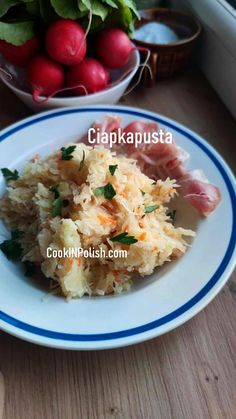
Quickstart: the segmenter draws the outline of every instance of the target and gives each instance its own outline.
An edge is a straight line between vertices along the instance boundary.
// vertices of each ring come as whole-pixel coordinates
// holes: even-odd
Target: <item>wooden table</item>
[[[5,384],[5,404],[3,409],[3,419],[140,419],[236,419],[236,282],[232,277],[223,290],[210,305],[193,319],[174,331],[151,341],[128,348],[97,352],[73,352],[48,349],[24,342],[2,333],[0,353],[0,418],[3,401],[3,380]],[[180,122],[191,128],[206,138],[225,158],[232,167],[235,159],[234,148],[236,137],[236,124],[221,102],[200,73],[190,72],[175,79],[161,82],[154,88],[140,88],[125,99],[123,103],[159,112]],[[6,126],[30,114],[28,110],[4,87],[0,84],[0,128]]]

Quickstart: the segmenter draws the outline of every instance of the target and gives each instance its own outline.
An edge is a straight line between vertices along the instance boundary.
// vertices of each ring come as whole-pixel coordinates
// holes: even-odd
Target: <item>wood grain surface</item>
[[[2,333],[0,353],[0,417],[3,412],[3,419],[174,419],[236,419],[236,278],[232,276],[229,282],[209,306],[194,318],[174,331],[151,341],[130,347],[121,349],[97,352],[78,352],[54,350],[35,346]],[[177,120],[204,136],[224,157],[229,164],[235,169],[236,124],[216,95],[200,73],[192,71],[171,80],[164,81],[151,88],[141,87],[125,99],[122,103],[155,111]],[[30,114],[28,110],[2,85],[0,85],[0,127],[2,128]],[[3,376],[5,383],[5,401],[3,410],[3,398],[4,393]]]

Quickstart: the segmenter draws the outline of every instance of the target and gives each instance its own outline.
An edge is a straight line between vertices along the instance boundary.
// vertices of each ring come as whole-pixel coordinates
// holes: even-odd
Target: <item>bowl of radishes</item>
[[[27,41],[20,45],[14,45],[4,40],[0,40],[0,63],[1,67],[0,76],[3,82],[31,109],[38,112],[57,107],[90,105],[97,104],[112,104],[117,102],[124,93],[140,65],[139,53],[124,30],[114,27],[103,29],[95,34],[87,34],[83,28],[77,21],[70,19],[57,19],[47,26],[43,34],[35,35]]]

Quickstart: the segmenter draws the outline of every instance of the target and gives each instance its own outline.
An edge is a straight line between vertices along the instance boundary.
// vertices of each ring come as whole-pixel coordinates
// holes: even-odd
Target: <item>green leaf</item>
[[[132,0],[119,0],[122,4],[124,7],[128,7],[139,20],[140,18],[140,16],[137,10],[135,2]]]
[[[128,236],[128,234],[129,233],[125,232],[120,234],[116,236],[115,236],[110,239],[113,242],[118,242],[122,244],[128,245],[136,243],[138,240],[133,236]]]
[[[98,0],[91,0],[93,1],[87,0],[78,0],[79,10],[82,12],[88,11],[92,11],[92,14],[100,17],[102,20],[103,22],[106,18],[108,13],[108,7],[103,4]]]
[[[10,23],[0,22],[0,39],[10,43],[16,46],[22,45],[34,36],[34,26],[33,22],[29,21],[26,21],[22,22]]]
[[[58,198],[54,200],[53,205],[53,207],[51,211],[51,215],[53,218],[59,215],[60,215],[62,204],[62,200],[60,196]]]
[[[111,9],[109,10],[109,14],[105,22],[105,27],[119,27],[124,29],[128,34],[132,34],[133,30],[134,13],[129,8],[126,4],[125,0],[114,0],[118,7],[118,9]],[[98,28],[95,28],[100,30],[99,26]]]
[[[118,7],[116,3],[112,0],[102,0],[104,4],[105,3],[108,4],[110,7],[118,9]]]
[[[40,4],[39,5],[40,14],[44,22],[49,23],[53,21],[58,17],[54,9],[51,4],[50,0],[38,0],[36,1]]]
[[[91,8],[91,1],[89,0],[78,0],[78,6],[80,11],[83,12],[87,10],[90,10]]]
[[[6,256],[9,260],[20,260],[23,251],[21,245],[17,241],[13,240],[9,239],[11,240],[6,240],[0,244],[0,248],[1,250]]]
[[[108,183],[104,188],[104,197],[107,199],[112,199],[116,194],[116,192],[113,186],[111,185],[113,184]]]
[[[76,148],[76,146],[70,146],[66,148],[64,147],[61,148],[61,159],[64,160],[71,160],[73,157],[72,152],[73,154],[73,152]]]
[[[101,187],[97,187],[94,191],[94,194],[97,196],[105,194],[104,193],[104,188],[106,187],[102,186]]]
[[[51,211],[52,218],[57,216],[60,215],[62,206],[66,208],[69,204],[69,200],[67,199],[62,199],[60,195],[59,188],[59,184],[55,184],[49,188],[50,191],[54,193],[54,197],[55,199],[53,203],[53,207]]]
[[[109,165],[109,170],[112,176],[113,176],[115,172],[118,167],[117,163],[116,165]]]
[[[145,194],[146,193],[142,190],[140,190],[143,197]]]
[[[150,213],[154,211],[158,208],[158,205],[151,205],[153,206],[145,207],[145,213]]]
[[[96,0],[94,0],[92,3],[92,14],[100,17],[102,20],[103,22],[106,18],[108,13],[108,8],[101,3],[100,1]]]
[[[107,185],[96,188],[94,192],[96,196],[103,195],[104,193],[104,197],[107,199],[112,199],[116,194],[116,192],[112,185],[109,182]]]
[[[38,17],[36,18],[41,18],[41,14],[40,5],[38,1],[39,0],[35,0],[33,1],[27,2],[26,7],[27,12],[31,15]]]
[[[77,0],[51,0],[51,4],[58,15],[63,18],[75,19],[79,18],[81,14],[78,5]]]
[[[52,186],[49,188],[50,191],[54,193],[55,200],[56,199],[60,197],[60,193],[58,189],[59,189],[59,184],[56,184]]]
[[[8,11],[11,7],[16,5],[22,2],[18,0],[1,0],[0,3],[0,17],[3,17]]]
[[[7,168],[2,168],[1,170],[3,175],[7,182],[8,181],[13,180],[17,180],[19,177],[19,175],[17,170],[13,170],[15,171],[13,172]]]
[[[18,240],[24,233],[24,232],[18,229],[17,229],[11,232],[11,239],[7,240],[6,240],[0,244],[0,248],[9,260],[20,260],[21,256],[22,256],[23,250],[20,243],[19,244]]]

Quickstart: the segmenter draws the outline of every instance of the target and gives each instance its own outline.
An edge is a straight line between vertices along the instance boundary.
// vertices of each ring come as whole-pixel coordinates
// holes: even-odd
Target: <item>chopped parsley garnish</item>
[[[111,183],[108,183],[107,185],[100,187],[96,188],[94,192],[96,196],[103,195],[104,195],[105,198],[110,200],[111,199],[116,195],[116,192]]]
[[[73,156],[72,154],[76,147],[75,144],[74,146],[70,146],[66,148],[64,147],[61,148],[61,159],[64,160],[70,160],[74,157]]]
[[[105,194],[104,193],[104,188],[106,187],[102,186],[101,187],[97,187],[94,192],[94,194],[97,196]]]
[[[60,196],[58,198],[54,200],[53,205],[53,207],[51,211],[51,215],[53,218],[59,215],[60,215],[62,204],[62,200]]]
[[[153,206],[145,207],[145,213],[150,213],[154,211],[158,208],[158,205],[151,205]]]
[[[142,190],[140,190],[143,197],[145,194],[146,193]]]
[[[17,180],[19,177],[19,175],[17,170],[13,170],[15,171],[13,172],[7,168],[2,168],[1,170],[3,175],[7,182],[8,181],[13,180]]]
[[[115,172],[118,167],[117,163],[116,165],[109,165],[109,170],[112,176],[113,176]]]
[[[27,261],[25,263],[24,261],[25,272],[25,276],[33,276],[37,271],[36,265],[33,262]]]
[[[14,230],[11,234],[11,239],[6,240],[0,244],[0,248],[9,260],[20,260],[23,252],[21,245],[18,241],[19,238],[24,234],[22,231],[18,230]]]
[[[66,208],[69,204],[69,200],[67,199],[62,200],[59,190],[59,184],[56,184],[49,188],[50,191],[54,193],[54,197],[55,199],[53,203],[53,207],[51,211],[51,215],[53,218],[59,215],[60,215],[61,210],[62,206]]]
[[[172,221],[173,225],[174,224],[176,217],[176,210],[174,210],[169,212],[168,211],[167,216],[169,216]]]
[[[152,184],[152,185],[156,185],[157,183],[157,181],[153,181]]]
[[[80,160],[79,171],[81,171],[84,165],[85,157],[85,152],[83,149],[83,154],[81,162]]]
[[[127,232],[125,232],[120,234],[116,236],[115,236],[110,239],[113,242],[118,242],[122,244],[128,245],[136,243],[138,240],[133,236],[129,236]]]
[[[59,184],[56,184],[52,186],[49,188],[50,191],[54,193],[55,200],[56,199],[60,197],[60,193],[58,189],[59,188]]]

